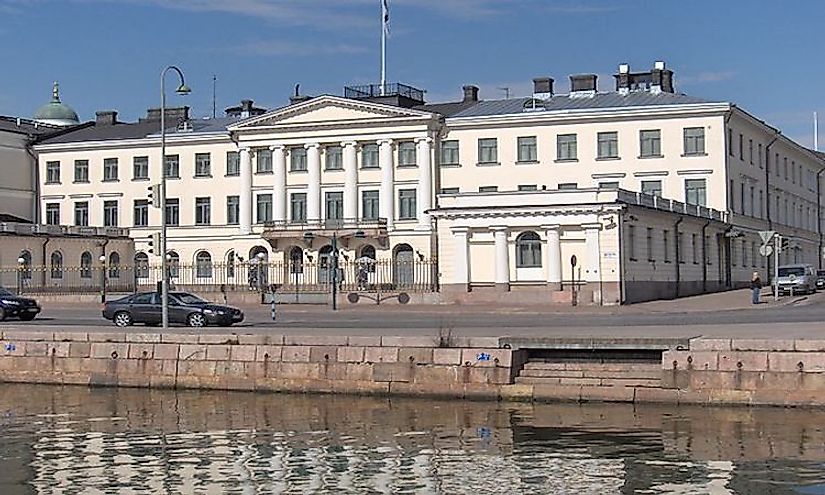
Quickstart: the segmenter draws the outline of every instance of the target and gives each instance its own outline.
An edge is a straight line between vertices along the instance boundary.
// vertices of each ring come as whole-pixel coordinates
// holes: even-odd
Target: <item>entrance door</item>
[[[393,282],[396,289],[411,287],[414,282],[414,253],[412,247],[406,244],[402,244],[397,247],[395,251],[393,270]]]
[[[333,264],[332,255],[332,248],[330,245],[326,245],[319,250],[318,271],[318,282],[321,284],[326,284],[332,282],[332,272],[331,272]]]

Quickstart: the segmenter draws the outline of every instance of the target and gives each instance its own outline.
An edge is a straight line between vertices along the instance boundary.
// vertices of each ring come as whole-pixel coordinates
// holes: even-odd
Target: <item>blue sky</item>
[[[733,101],[805,145],[811,145],[812,111],[818,111],[825,121],[825,67],[820,60],[825,1],[711,0],[390,0],[388,78],[426,89],[429,102],[460,99],[462,84],[479,84],[482,99],[503,98],[501,87],[509,87],[514,97],[529,93],[533,76],[554,76],[557,92],[567,92],[569,73],[598,73],[600,88],[609,88],[618,63],[627,61],[635,71],[647,68],[661,58],[676,72],[677,91],[711,99]],[[93,118],[95,110],[116,109],[124,120],[134,120],[159,103],[159,71],[168,64],[180,65],[194,93],[182,101],[171,95],[169,102],[190,104],[196,116],[212,115],[212,74],[217,76],[217,112],[247,97],[264,107],[284,105],[297,82],[305,94],[341,93],[344,85],[379,81],[380,53],[380,0],[0,0],[0,68],[0,114],[27,117],[49,99],[52,80],[60,81],[64,102],[71,104],[84,120]]]

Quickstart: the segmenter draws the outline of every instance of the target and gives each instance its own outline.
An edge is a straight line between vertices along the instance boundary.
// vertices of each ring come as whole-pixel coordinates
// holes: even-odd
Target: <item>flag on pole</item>
[[[389,26],[389,17],[388,0],[382,0],[383,28],[385,35],[389,35],[390,31]]]

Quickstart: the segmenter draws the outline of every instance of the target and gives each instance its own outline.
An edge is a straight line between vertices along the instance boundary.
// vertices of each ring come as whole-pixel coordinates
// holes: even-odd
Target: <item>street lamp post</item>
[[[101,264],[101,274],[100,278],[101,290],[101,303],[105,303],[106,301],[106,256],[104,255],[99,256],[99,260]]]
[[[262,252],[258,252],[256,256],[257,260],[257,284],[259,293],[263,293],[263,279],[264,259],[266,255]]]
[[[165,88],[165,76],[171,70],[177,73],[180,80],[180,84],[176,90],[176,94],[183,95],[189,94],[192,90],[185,84],[183,72],[177,67],[173,65],[165,68],[161,73],[161,106],[160,110],[161,144],[161,155],[160,159],[161,169],[161,240],[160,244],[161,260],[161,270],[163,275],[162,286],[162,326],[164,330],[168,329],[169,317],[169,306],[168,302],[169,282],[167,252],[167,214],[166,205],[167,191],[166,187],[165,146],[165,109],[166,105]]]
[[[337,311],[338,276],[338,260],[339,252],[338,254],[337,232],[333,232],[331,240],[332,252],[332,307],[333,311]]]
[[[23,271],[24,273],[26,259],[21,256],[17,259],[18,265],[17,285],[17,289],[18,295],[22,295],[23,277]]]

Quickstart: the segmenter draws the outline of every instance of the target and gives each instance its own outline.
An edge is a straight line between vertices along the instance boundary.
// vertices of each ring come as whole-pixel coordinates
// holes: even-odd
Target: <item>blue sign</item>
[[[477,361],[489,361],[491,360],[491,356],[489,353],[485,353],[484,352],[477,354]]]
[[[5,343],[5,348],[6,352],[13,352],[16,350],[16,346],[14,344],[10,343],[6,344]]]

